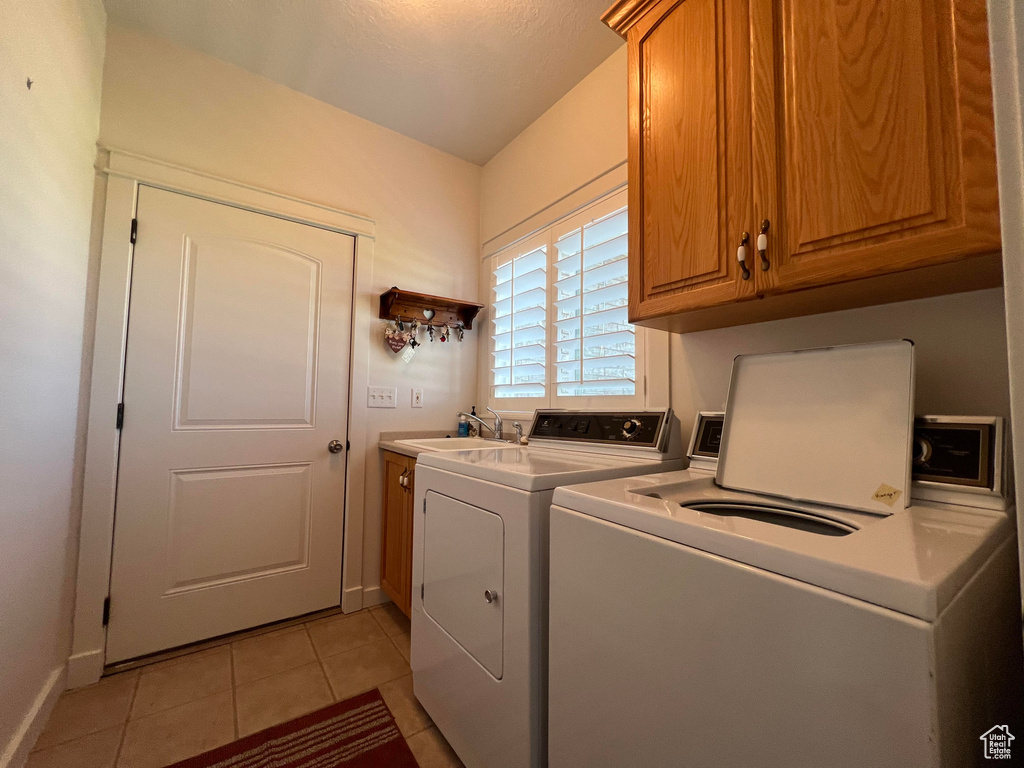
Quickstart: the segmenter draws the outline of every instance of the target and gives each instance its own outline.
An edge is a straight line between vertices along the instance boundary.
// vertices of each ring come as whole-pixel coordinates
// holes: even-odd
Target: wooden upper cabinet
[[[752,0],[753,102],[755,220],[769,219],[769,250],[776,254],[760,288],[767,294],[931,265],[1000,249],[996,165],[985,0],[923,0],[828,2],[817,0]]]
[[[745,4],[729,0],[664,0],[654,4],[628,31],[629,85],[629,279],[631,320],[640,320],[670,311],[728,303],[754,294],[753,281],[737,279],[739,271],[735,256],[741,233],[748,225],[751,207],[749,65],[748,27],[744,13],[735,13],[732,7],[745,8]]]
[[[636,322],[676,330],[690,330],[998,285],[1001,279],[997,183],[985,0],[620,0],[603,19],[627,39],[629,57],[630,315]],[[752,277],[743,281],[735,256],[743,231],[750,233],[747,261]],[[767,222],[764,259],[755,247],[763,222]]]

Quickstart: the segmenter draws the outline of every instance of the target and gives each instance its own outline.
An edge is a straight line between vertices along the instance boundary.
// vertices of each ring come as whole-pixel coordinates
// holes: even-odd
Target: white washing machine
[[[670,410],[631,412],[537,411],[526,447],[421,454],[417,466],[414,536],[411,663],[416,697],[468,768],[524,768],[546,765],[547,598],[548,518],[553,489],[564,484],[658,472],[685,466],[668,449],[673,422]]]
[[[997,725],[1024,739],[1021,611],[1013,518],[1004,505],[1000,420],[945,420],[917,425],[919,485],[901,484],[902,464],[888,466],[876,456],[907,451],[907,470],[914,433],[904,411],[912,400],[912,368],[904,365],[907,349],[891,348],[826,350],[817,358],[737,359],[726,419],[700,419],[690,448],[691,469],[556,489],[550,516],[549,761],[550,768],[607,767],[905,768],[985,764],[983,735]],[[774,494],[730,489],[766,472]],[[844,368],[853,355],[871,363],[862,373]],[[830,492],[851,504],[822,503]]]

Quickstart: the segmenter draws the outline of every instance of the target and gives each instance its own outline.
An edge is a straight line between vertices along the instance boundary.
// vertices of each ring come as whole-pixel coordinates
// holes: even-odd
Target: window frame
[[[486,258],[488,320],[487,324],[485,388],[487,405],[502,414],[528,414],[539,408],[550,408],[606,410],[639,409],[650,407],[648,392],[648,354],[650,350],[649,329],[634,325],[634,374],[635,390],[633,395],[598,395],[580,396],[558,395],[555,343],[557,338],[557,314],[554,304],[557,295],[556,282],[557,240],[576,230],[581,230],[627,208],[627,189],[621,188],[545,226],[534,234],[505,247]],[[496,359],[494,342],[495,320],[493,313],[496,282],[495,271],[518,256],[530,253],[544,246],[546,255],[546,282],[545,393],[543,397],[496,398],[493,371]]]

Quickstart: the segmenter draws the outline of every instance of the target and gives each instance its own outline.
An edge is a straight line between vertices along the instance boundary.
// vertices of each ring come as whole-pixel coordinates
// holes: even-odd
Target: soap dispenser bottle
[[[474,437],[478,437],[480,434],[479,427],[477,422],[469,422],[468,426],[469,430],[469,436]],[[471,407],[471,415],[475,417],[476,415],[475,405]]]
[[[469,422],[465,414],[459,413],[457,433],[459,437],[469,437]]]

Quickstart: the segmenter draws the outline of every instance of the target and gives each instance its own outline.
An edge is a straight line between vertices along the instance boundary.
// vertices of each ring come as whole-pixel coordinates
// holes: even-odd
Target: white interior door
[[[139,193],[131,289],[106,662],[110,663],[340,604],[345,454],[328,451],[331,440],[346,441],[354,243],[353,237],[145,186]]]

